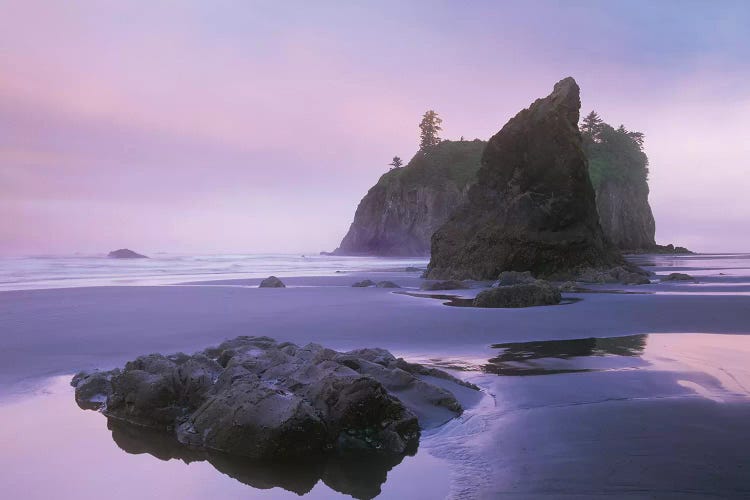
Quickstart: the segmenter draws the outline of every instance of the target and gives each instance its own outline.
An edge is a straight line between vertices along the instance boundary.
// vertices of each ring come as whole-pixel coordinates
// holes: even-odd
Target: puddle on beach
[[[496,344],[490,347],[500,350],[498,354],[487,362],[481,369],[485,372],[500,375],[541,375],[611,369],[634,368],[645,366],[646,362],[641,357],[646,347],[648,335],[634,335],[609,338],[592,338]]]
[[[95,498],[106,492],[107,498],[300,498],[322,499],[337,498],[443,498],[457,486],[475,488],[483,472],[472,448],[490,446],[503,427],[493,427],[508,413],[521,428],[528,408],[581,408],[580,401],[614,398],[628,405],[655,398],[668,406],[675,396],[720,402],[749,401],[750,373],[746,361],[750,356],[750,336],[710,334],[650,334],[608,338],[591,338],[494,344],[491,359],[431,358],[431,364],[461,370],[464,376],[495,392],[467,411],[466,416],[425,434],[415,455],[400,458],[360,461],[331,459],[302,464],[259,463],[185,448],[168,435],[110,421],[98,412],[82,411],[75,403],[68,376],[52,378],[47,386],[30,396],[0,405],[0,478],[5,498],[54,498],[59,491],[73,492],[80,498]],[[554,438],[565,444],[567,433]],[[474,443],[464,451],[460,443]],[[520,413],[512,413],[516,407],[525,409]],[[586,463],[585,454],[576,459]]]
[[[108,498],[126,499],[139,498],[247,498],[280,499],[305,497],[311,499],[354,498],[444,498],[449,490],[450,471],[447,464],[424,451],[406,457],[347,460],[334,457],[302,463],[261,463],[216,453],[209,453],[184,447],[168,434],[136,427],[108,419],[98,412],[81,410],[75,402],[69,376],[51,378],[48,384],[33,395],[0,404],[0,479],[3,498],[57,498],[60,491],[74,492],[76,498],[98,498],[103,494]]]
[[[526,376],[605,371],[627,371],[640,370],[652,372],[667,372],[678,377],[677,384],[695,391],[699,395],[718,401],[724,401],[738,397],[744,398],[750,396],[750,368],[746,361],[750,356],[750,336],[719,334],[643,334],[608,338],[592,338],[495,344],[491,346],[499,352],[480,368],[482,372],[504,376]]]

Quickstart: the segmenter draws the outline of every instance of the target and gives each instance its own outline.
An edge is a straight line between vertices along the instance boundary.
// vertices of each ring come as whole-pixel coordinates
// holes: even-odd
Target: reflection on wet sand
[[[224,454],[192,449],[181,444],[171,435],[155,430],[137,426],[109,418],[107,424],[115,443],[125,452],[136,455],[145,453],[164,461],[179,460],[187,464],[206,460],[218,471],[242,483],[258,489],[282,488],[300,495],[310,492],[320,479],[331,489],[359,499],[370,499],[378,496],[390,470],[401,462],[405,456],[377,456],[373,457],[327,456],[302,462],[260,462]],[[409,450],[408,456],[413,456],[417,449]]]
[[[622,367],[620,360],[592,366],[579,359],[593,356],[604,357],[633,357],[643,355],[648,335],[634,335],[609,338],[592,338],[515,343],[493,344],[492,348],[499,349],[500,353],[489,360],[482,368],[485,372],[500,375],[537,375],[579,372]]]

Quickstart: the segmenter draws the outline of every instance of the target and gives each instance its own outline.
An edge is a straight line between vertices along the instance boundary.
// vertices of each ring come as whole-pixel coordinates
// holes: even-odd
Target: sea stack
[[[430,148],[429,153],[420,150],[405,167],[395,168],[384,174],[359,203],[351,226],[334,255],[429,256],[432,235],[466,199],[469,187],[474,181],[476,172],[479,168],[481,155],[485,143],[479,140],[469,141],[444,141]]]
[[[594,190],[588,175],[588,167],[578,126],[580,105],[579,87],[573,78],[569,77],[557,83],[549,96],[537,100],[527,109],[521,111],[490,139],[484,151],[476,182],[469,192],[467,200],[433,236],[431,242],[431,259],[426,276],[433,279],[494,279],[503,271],[530,271],[535,277],[552,277],[570,275],[586,268],[607,268],[622,265],[624,260],[605,237],[599,222]]]

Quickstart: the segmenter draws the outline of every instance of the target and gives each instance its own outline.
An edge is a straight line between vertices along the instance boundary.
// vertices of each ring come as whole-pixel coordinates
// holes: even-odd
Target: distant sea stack
[[[360,202],[349,230],[334,254],[341,255],[423,256],[429,255],[431,238],[434,232],[445,223],[455,209],[466,200],[469,186],[474,183],[485,141],[475,140],[471,141],[443,141],[427,151],[419,151],[404,168],[395,168],[383,175]]]
[[[648,182],[648,158],[642,149],[643,133],[627,131],[622,125],[616,129],[605,123],[593,111],[583,119],[581,127],[584,151],[588,159],[590,177],[596,193],[597,208],[602,228],[611,242],[624,251],[633,251],[655,248],[655,222],[648,200],[649,191]]]
[[[120,249],[109,252],[108,257],[118,259],[139,259],[148,258],[147,256],[140,254],[129,249]]]
[[[572,77],[559,81],[550,96],[536,101],[509,121],[488,143],[483,153],[476,184],[469,190],[468,199],[432,237],[431,258],[426,275],[433,279],[495,279],[502,270],[530,271],[538,278],[572,273],[585,268],[609,268],[623,264],[623,259],[606,238],[599,223],[594,190],[591,183],[578,125],[580,105],[579,87]]]

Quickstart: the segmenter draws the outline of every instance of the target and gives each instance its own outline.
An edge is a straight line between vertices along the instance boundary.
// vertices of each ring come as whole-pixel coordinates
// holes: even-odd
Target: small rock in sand
[[[561,300],[561,295],[559,290],[547,282],[542,280],[538,280],[532,283],[524,283],[505,286],[500,286],[481,291],[474,300],[473,304],[475,307],[494,308],[515,308],[559,304]]]
[[[378,288],[401,288],[399,285],[391,281],[381,281],[376,284],[377,289]]]
[[[448,280],[446,281],[439,281],[425,282],[420,286],[421,290],[430,291],[449,290],[468,289],[471,287],[462,281],[452,280]]]
[[[683,273],[676,273],[676,272],[662,278],[662,281],[695,281],[695,278],[687,274]]]
[[[278,278],[274,276],[271,276],[261,281],[258,288],[286,288],[285,284]]]
[[[375,285],[376,284],[372,280],[366,279],[352,284],[352,287],[370,287]]]
[[[180,353],[172,355],[150,354],[126,363],[122,370],[77,374],[73,380],[76,399],[82,406],[100,404],[105,415],[128,423],[173,433],[181,443],[190,447],[258,459],[310,458],[329,453],[351,452],[400,456],[417,445],[421,427],[438,425],[461,414],[463,409],[451,390],[478,389],[439,370],[407,362],[382,349],[374,348],[337,352],[312,343],[302,347],[286,342],[279,343],[270,338],[242,336],[192,355]],[[433,384],[422,376],[441,378],[440,385]]]

